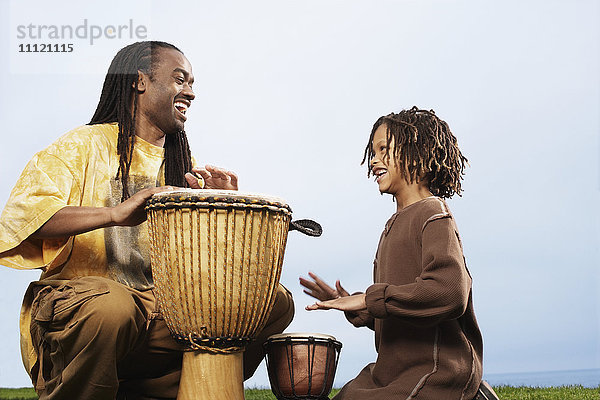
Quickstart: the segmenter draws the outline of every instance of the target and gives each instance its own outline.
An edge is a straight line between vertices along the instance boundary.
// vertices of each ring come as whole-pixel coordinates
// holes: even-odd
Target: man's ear
[[[149,80],[149,76],[144,73],[143,72],[138,70],[137,89],[138,93],[142,93],[146,91],[146,86]]]

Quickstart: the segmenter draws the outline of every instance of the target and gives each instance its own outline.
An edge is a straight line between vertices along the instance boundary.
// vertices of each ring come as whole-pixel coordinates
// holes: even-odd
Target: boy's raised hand
[[[309,275],[312,280],[300,277],[300,284],[305,288],[303,291],[310,296],[320,300],[304,308],[309,311],[321,309],[325,310],[330,309],[336,309],[344,311],[358,311],[366,309],[366,295],[363,293],[351,295],[342,287],[339,280],[336,281],[335,289],[326,283],[314,273],[308,272]]]
[[[322,310],[335,309],[343,311],[354,312],[365,310],[367,308],[366,303],[366,294],[362,293],[356,294],[342,297],[326,301],[318,301],[311,305],[305,307],[305,309],[309,311],[314,310]]]
[[[302,277],[299,278],[301,285],[307,289],[302,290],[310,296],[315,298],[321,301],[325,301],[335,299],[341,297],[349,296],[349,294],[341,285],[338,279],[335,284],[336,288],[335,289],[330,286],[315,274],[310,271],[308,274],[312,280],[306,279]]]

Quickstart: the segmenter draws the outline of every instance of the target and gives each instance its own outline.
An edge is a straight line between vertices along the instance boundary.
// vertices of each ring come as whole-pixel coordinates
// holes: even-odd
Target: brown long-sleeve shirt
[[[346,384],[335,400],[350,400],[418,399],[427,400],[471,400],[475,395],[482,376],[482,339],[473,310],[471,288],[471,278],[466,268],[458,232],[453,218],[445,202],[438,197],[429,197],[405,208],[393,215],[387,223],[381,237],[374,264],[374,284],[366,290],[367,310],[356,314],[347,313],[348,320],[356,326],[367,326],[375,330],[375,342],[378,355],[376,362],[366,366],[355,379]]]

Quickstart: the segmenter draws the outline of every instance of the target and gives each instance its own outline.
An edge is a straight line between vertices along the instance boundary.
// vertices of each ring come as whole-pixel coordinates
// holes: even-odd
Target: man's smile
[[[176,100],[174,104],[174,106],[177,111],[183,118],[185,121],[187,118],[185,114],[186,114],[187,110],[191,104],[190,103],[189,101],[185,100]]]

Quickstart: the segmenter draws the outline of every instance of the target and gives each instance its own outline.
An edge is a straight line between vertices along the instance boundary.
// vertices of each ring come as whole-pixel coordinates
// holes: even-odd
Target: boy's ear
[[[149,76],[144,73],[143,72],[138,70],[137,89],[138,93],[142,93],[146,91],[146,86],[149,80]]]

